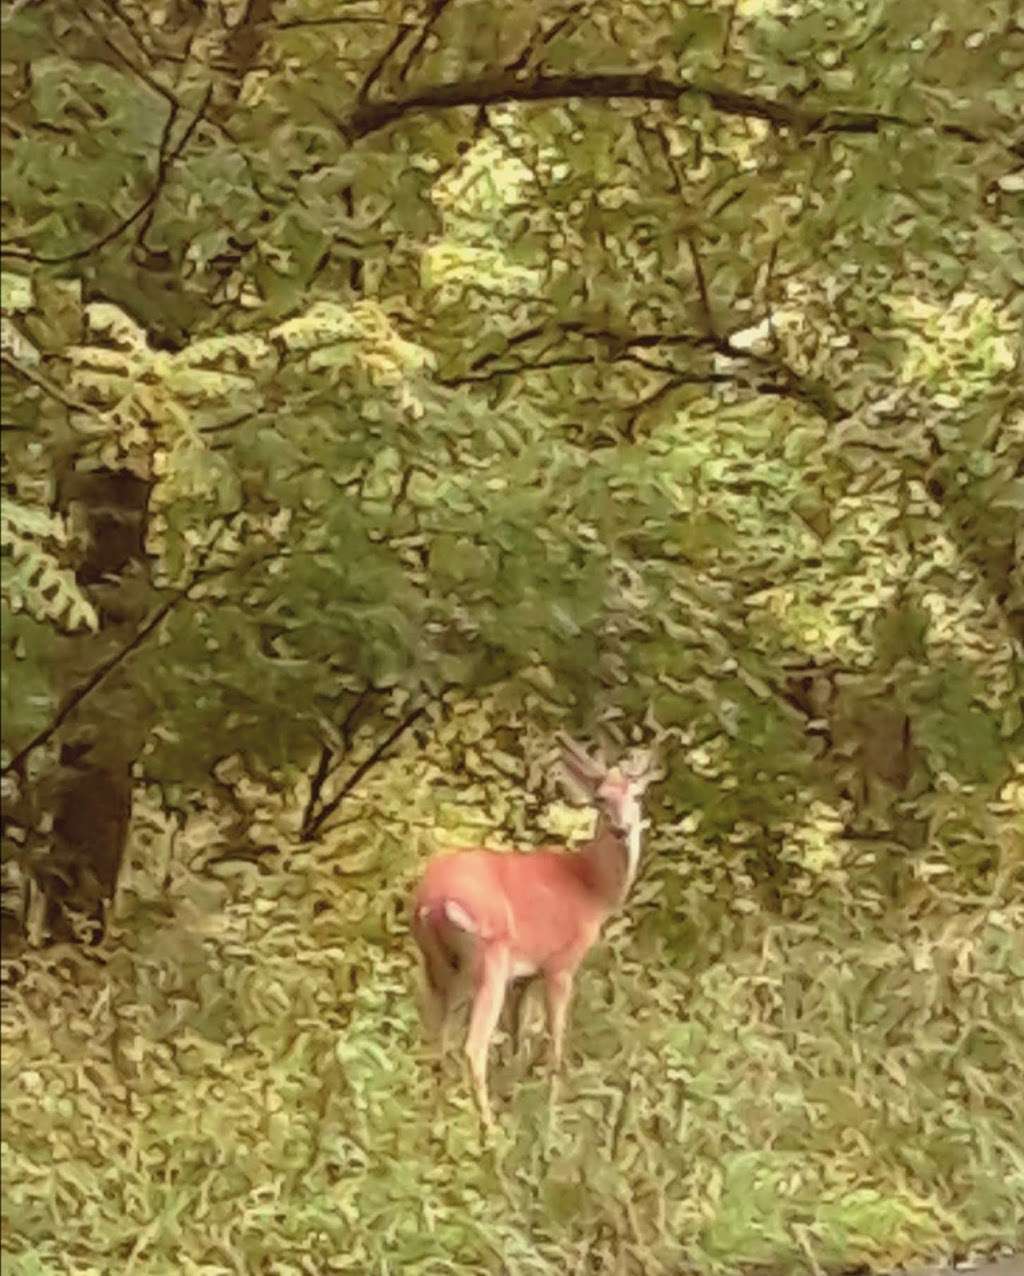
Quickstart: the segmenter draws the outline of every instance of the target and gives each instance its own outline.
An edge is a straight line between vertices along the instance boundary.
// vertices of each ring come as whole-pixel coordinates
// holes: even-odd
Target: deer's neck
[[[609,912],[623,903],[633,882],[639,861],[641,830],[638,823],[623,835],[612,830],[605,818],[600,816],[594,838],[581,847],[579,853],[585,864],[589,885],[607,905]]]

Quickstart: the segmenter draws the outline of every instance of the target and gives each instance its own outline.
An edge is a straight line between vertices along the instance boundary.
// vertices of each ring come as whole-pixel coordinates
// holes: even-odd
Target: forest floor
[[[1024,1092],[1024,890],[1007,878],[970,890],[922,861],[901,887],[898,907],[877,879],[834,873],[818,889],[769,900],[726,853],[655,847],[626,913],[614,921],[577,983],[564,1088],[552,1117],[544,1071],[497,1042],[492,1069],[498,1133],[485,1145],[456,1066],[439,1088],[417,1019],[414,960],[405,920],[405,895],[427,849],[416,836],[419,797],[399,774],[400,788],[369,792],[375,808],[317,846],[267,852],[258,864],[226,861],[216,825],[199,822],[169,848],[157,816],[137,820],[131,867],[110,935],[97,949],[61,947],[4,961],[2,1092],[4,1183],[2,1246],[5,1276],[309,1273],[463,1273],[485,1276],[818,1274],[924,1272],[949,1255],[1024,1250],[1024,1165],[1018,1097]],[[452,825],[450,841],[470,841],[479,830]],[[1013,1261],[980,1274],[1016,1276]]]

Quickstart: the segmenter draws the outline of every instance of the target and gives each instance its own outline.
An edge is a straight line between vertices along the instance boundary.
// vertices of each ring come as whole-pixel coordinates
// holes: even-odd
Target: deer
[[[468,992],[471,1008],[464,1053],[476,1107],[486,1133],[495,1128],[486,1079],[488,1054],[510,987],[541,980],[544,985],[550,1046],[551,1105],[562,1068],[566,1023],[577,970],[596,942],[607,919],[624,903],[639,866],[643,820],[641,798],[658,773],[652,752],[646,751],[610,767],[567,736],[559,735],[561,775],[574,795],[585,798],[598,812],[594,836],[575,850],[560,845],[507,853],[478,847],[439,854],[429,861],[411,897],[411,930],[422,959],[425,1020],[437,1039],[443,1067],[452,1012]],[[518,996],[513,1041],[518,1037]]]

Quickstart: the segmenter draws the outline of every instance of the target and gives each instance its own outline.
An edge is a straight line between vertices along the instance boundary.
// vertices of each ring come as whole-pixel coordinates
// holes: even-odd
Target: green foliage
[[[41,510],[27,507],[7,499],[0,510],[0,547],[4,560],[2,595],[5,607],[15,614],[23,610],[37,620],[51,622],[71,632],[79,628],[94,630],[99,626],[95,610],[79,588],[71,571],[61,563],[56,551],[66,542],[66,530],[61,520]]]
[[[421,14],[371,0],[356,11],[319,1],[159,9],[126,0],[102,20],[58,1],[10,6],[4,22],[3,523],[3,755],[9,760],[105,661],[111,673],[69,720],[94,757],[159,786],[179,816],[216,793],[237,815],[209,872],[241,879],[194,898],[191,871],[139,830],[129,850],[154,877],[128,910],[101,992],[84,964],[77,993],[48,960],[28,963],[5,1025],[19,1051],[9,1079],[11,1261],[49,1271],[63,1261],[165,1270],[187,1224],[195,1270],[337,1268],[499,1269],[732,1270],[738,1262],[837,1265],[1013,1237],[1018,1165],[995,1077],[1021,1068],[1009,989],[1019,925],[1019,774],[1024,745],[1024,378],[1017,33],[998,6],[814,0],[802,3],[432,5]],[[619,738],[659,729],[668,776],[655,804],[659,864],[579,1011],[580,1058],[563,1146],[547,1154],[526,1130],[543,1103],[535,1078],[518,1086],[504,1165],[478,1156],[467,1112],[432,1128],[391,910],[424,828],[468,840],[533,836],[541,802],[537,739],[564,722]],[[144,557],[84,572],[86,524],[119,547],[124,509],[82,521],[78,492],[97,474],[145,484]],[[374,765],[391,732],[412,827]],[[44,840],[61,770],[28,799]],[[239,816],[241,777],[278,793]],[[125,1105],[120,1124],[96,1119],[95,1093]],[[186,850],[215,832],[189,815]],[[240,865],[268,844],[257,885]],[[331,858],[350,833],[365,860]],[[55,1244],[53,1209],[74,1233]]]
[[[407,35],[383,62],[388,23],[325,18],[315,3],[252,30],[197,13],[174,35],[131,8],[107,57],[85,25],[20,8],[8,24],[12,64],[34,67],[11,157],[12,265],[4,287],[17,364],[48,369],[15,384],[14,405],[84,466],[123,467],[153,483],[148,544],[160,587],[203,579],[132,668],[167,727],[148,760],[151,773],[196,782],[236,742],[255,766],[307,765],[339,689],[373,684],[412,694],[455,684],[472,696],[510,676],[550,678],[531,712],[585,718],[600,700],[635,716],[650,702],[717,759],[723,828],[750,813],[751,777],[768,825],[801,785],[850,787],[791,709],[789,668],[873,682],[848,694],[857,705],[895,680],[934,779],[961,718],[921,702],[947,658],[975,671],[972,735],[993,741],[992,781],[1020,744],[1010,642],[1018,627],[1020,404],[1006,384],[1019,353],[1019,308],[1005,285],[1015,194],[1003,147],[1016,92],[998,73],[1004,33],[965,5],[932,12],[810,4],[793,23],[762,6],[713,6],[690,15],[550,15],[518,82],[612,66],[711,86],[671,101],[574,85],[549,105],[531,105],[507,87],[474,123],[430,93],[510,62],[534,19],[491,12],[478,28],[445,10],[428,39]],[[797,91],[808,113],[782,125],[757,104]],[[91,303],[52,291],[48,262],[71,271]],[[900,651],[892,616],[919,616],[915,650]],[[393,101],[396,121],[384,137],[359,114]],[[145,30],[149,72],[117,41]],[[845,131],[846,112],[871,115],[872,126]],[[752,103],[716,97],[718,78]],[[832,704],[832,717],[861,721],[861,710]],[[7,449],[19,475],[40,464]]]

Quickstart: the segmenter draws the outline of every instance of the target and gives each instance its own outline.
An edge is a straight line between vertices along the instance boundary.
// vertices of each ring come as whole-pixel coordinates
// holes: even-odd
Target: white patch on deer
[[[533,975],[537,973],[538,968],[535,963],[527,961],[523,959],[513,959],[510,971],[510,978],[514,979]]]
[[[444,911],[447,918],[453,925],[462,930],[472,933],[477,933],[477,926],[473,918],[456,901],[446,900],[444,904]]]
[[[626,839],[627,863],[627,886],[632,885],[638,868],[641,849],[641,821],[638,816],[631,822]]]

